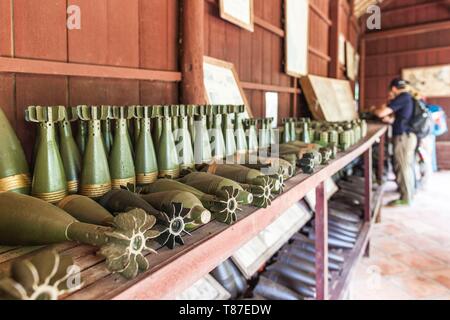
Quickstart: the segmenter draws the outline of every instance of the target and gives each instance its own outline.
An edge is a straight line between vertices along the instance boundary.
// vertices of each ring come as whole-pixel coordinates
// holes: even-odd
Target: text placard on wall
[[[285,24],[285,45],[286,47],[285,52],[286,56],[285,59],[286,63],[285,66],[287,74],[297,78],[308,74],[308,53],[309,31],[309,0],[285,0],[285,15],[286,19]]]
[[[253,0],[220,0],[220,14],[221,18],[237,25],[252,32],[254,31],[254,19],[253,4]]]

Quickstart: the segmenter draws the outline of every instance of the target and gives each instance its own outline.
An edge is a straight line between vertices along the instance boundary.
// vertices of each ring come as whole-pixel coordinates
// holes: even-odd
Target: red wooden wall
[[[24,0],[0,0],[0,104],[15,128],[29,157],[34,143],[35,126],[24,121],[24,109],[29,105],[132,104],[166,104],[179,103],[179,82],[181,78],[179,63],[179,40],[180,0],[60,0],[46,1]],[[265,115],[264,91],[279,91],[280,112],[279,119],[298,114],[303,107],[299,94],[298,82],[284,73],[284,51],[283,0],[255,0],[255,32],[251,33],[219,18],[217,0],[205,0],[205,55],[229,61],[235,64],[254,113],[256,117]],[[310,25],[309,66],[311,74],[329,76],[330,63],[337,53],[330,50],[331,29],[334,25],[330,12],[330,0],[310,0]],[[70,30],[66,29],[67,7],[73,3],[81,8],[81,30]],[[339,26],[348,26],[344,33],[357,44],[357,32],[348,21],[351,11],[347,0],[339,0],[346,14],[340,16]]]
[[[157,75],[155,80],[159,77],[161,81],[146,81],[148,75],[145,70],[178,71],[178,8],[179,4],[177,0],[62,0],[46,1],[24,0],[0,0],[0,57],[6,57],[26,59],[20,63],[13,61],[1,61],[7,65],[13,65],[16,69],[23,65],[27,68],[32,59],[66,63],[55,67],[59,76],[16,73],[0,73],[0,104],[17,130],[19,137],[22,141],[29,157],[34,134],[34,126],[24,122],[24,110],[27,105],[32,105],[125,104],[169,104],[178,102],[178,84],[174,81],[167,81],[165,75]],[[70,30],[66,28],[67,6],[76,3],[81,9],[81,30]],[[74,64],[81,64],[95,67],[90,71],[84,72],[83,77],[73,76],[70,67]],[[131,67],[131,79],[113,79],[129,73],[118,69],[119,76],[113,74],[118,72],[114,67]],[[91,71],[96,77],[88,77]],[[105,69],[94,69],[101,66]]]
[[[274,91],[279,93],[279,119],[298,113],[297,81],[284,73],[284,34],[283,19],[284,15],[283,0],[254,0],[255,20],[255,29],[253,33],[238,27],[220,18],[219,12],[218,1],[214,0],[205,0],[206,4],[205,11],[205,54],[209,56],[234,63],[237,71],[245,89],[248,99],[255,117],[265,116],[264,92]],[[309,65],[310,73],[324,76],[328,76],[328,64],[330,59],[328,48],[330,19],[329,18],[329,0],[310,0],[310,32]]]
[[[365,106],[378,105],[386,102],[388,85],[392,78],[400,76],[403,68],[438,65],[450,63],[450,28],[423,33],[405,35],[366,41],[365,78]],[[403,0],[401,1],[390,1],[388,6],[382,10],[382,31],[387,30],[407,27],[419,24],[425,24],[450,20],[450,10],[448,5],[445,1],[427,0]],[[442,143],[439,147],[440,167],[450,169],[450,133],[438,139]],[[431,103],[436,103],[443,106],[450,116],[450,97],[437,99],[432,97],[427,100]]]

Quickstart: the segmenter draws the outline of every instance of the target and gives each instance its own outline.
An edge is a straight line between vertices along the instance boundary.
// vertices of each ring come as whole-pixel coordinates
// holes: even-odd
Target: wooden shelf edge
[[[68,299],[104,299],[131,300],[172,299],[231,256],[237,249],[257,235],[309,192],[314,189],[321,183],[336,173],[371,147],[386,131],[386,125],[369,125],[369,133],[366,138],[346,152],[339,154],[337,159],[331,161],[329,165],[320,167],[311,175],[300,174],[286,181],[286,191],[274,200],[271,207],[265,209],[245,208],[241,219],[231,227],[214,222],[204,226],[198,232],[194,232],[192,237],[186,239],[187,245],[172,251],[168,250],[159,251],[159,258],[151,260],[151,269],[132,281],[126,281],[115,275],[109,275],[71,295]]]
[[[40,74],[45,75],[68,76],[121,79],[150,81],[179,82],[183,79],[180,72],[165,71],[144,69],[113,66],[95,65],[76,63],[71,63],[39,60],[15,58],[0,57],[0,72],[13,73]]]

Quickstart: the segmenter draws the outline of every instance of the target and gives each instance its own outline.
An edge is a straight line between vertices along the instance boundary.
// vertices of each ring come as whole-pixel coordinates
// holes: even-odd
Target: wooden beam
[[[429,8],[434,6],[443,4],[447,2],[447,0],[428,0],[427,2],[418,4],[409,4],[398,7],[383,10],[382,13],[383,16],[392,14],[393,13],[397,13],[397,14],[401,13],[406,10],[412,9],[422,11],[420,10],[425,10]]]
[[[204,0],[183,0],[182,15],[182,43],[181,70],[183,75],[183,79],[181,87],[181,101],[186,104],[206,104],[205,94],[203,66],[204,48]],[[201,17],[196,19],[192,17]]]
[[[329,17],[324,14],[314,3],[310,2],[309,5],[310,8],[312,12],[313,12],[323,21],[329,26],[333,25],[332,24],[332,22],[329,18]]]
[[[365,34],[366,41],[372,41],[382,39],[411,35],[443,30],[450,29],[450,20],[443,21],[429,23],[419,24],[405,27],[390,29],[390,30],[370,32]]]
[[[253,90],[268,91],[272,91],[276,92],[285,93],[300,94],[301,90],[297,88],[293,87],[281,86],[271,85],[258,83],[248,82],[241,82],[241,85],[243,89]]]
[[[285,34],[284,30],[266,21],[259,17],[255,16],[254,19],[254,24],[270,32],[283,38],[284,36],[285,38]]]
[[[59,62],[38,60],[0,57],[0,72],[15,73],[41,74],[46,75],[75,76],[83,77],[104,78],[129,79],[138,80],[172,82],[180,82],[182,77],[180,72],[163,71],[143,69],[120,67],[105,66],[84,64]]]
[[[328,265],[328,202],[326,192],[325,183],[322,181],[316,189],[315,223],[315,250],[316,272],[316,300],[328,300],[329,292]]]
[[[329,62],[331,61],[331,57],[328,55],[310,46],[309,47],[308,49],[310,53],[320,58]]]
[[[437,46],[439,47],[421,48],[419,49],[405,50],[394,52],[379,53],[375,54],[367,55],[366,58],[369,59],[375,59],[385,57],[392,57],[405,55],[414,54],[421,54],[436,53],[441,51],[448,50],[450,49],[450,46]]]

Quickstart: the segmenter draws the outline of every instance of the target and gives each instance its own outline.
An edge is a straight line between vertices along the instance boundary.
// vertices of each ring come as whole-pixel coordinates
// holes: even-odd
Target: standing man
[[[373,113],[385,122],[392,123],[393,127],[394,145],[394,168],[397,182],[401,194],[401,198],[391,203],[392,206],[401,206],[410,205],[413,199],[415,187],[414,168],[415,152],[417,145],[417,136],[411,131],[410,124],[414,114],[415,102],[413,97],[408,90],[406,81],[397,78],[391,81],[390,86],[390,95],[392,99],[388,104],[374,110]]]

